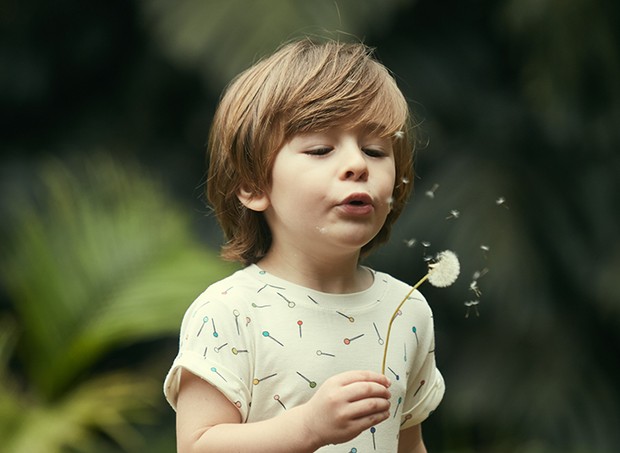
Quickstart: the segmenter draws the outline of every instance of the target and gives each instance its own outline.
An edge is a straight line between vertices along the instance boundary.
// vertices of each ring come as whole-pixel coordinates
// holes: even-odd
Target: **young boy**
[[[227,89],[216,112],[209,141],[210,161],[207,194],[228,241],[223,248],[222,257],[242,262],[246,267],[209,288],[190,306],[181,325],[180,350],[164,384],[165,395],[177,413],[178,450],[182,452],[416,452],[426,452],[419,424],[437,407],[444,393],[444,382],[435,365],[432,313],[423,296],[416,291],[394,317],[384,376],[380,373],[389,321],[411,287],[389,276],[360,265],[360,258],[386,239],[410,192],[413,171],[408,105],[392,77],[363,44],[319,43],[303,40],[287,45],[238,76]]]

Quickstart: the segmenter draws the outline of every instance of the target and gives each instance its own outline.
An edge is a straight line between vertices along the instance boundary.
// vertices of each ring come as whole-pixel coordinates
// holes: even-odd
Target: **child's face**
[[[265,215],[273,237],[272,247],[288,247],[306,253],[356,253],[377,234],[382,227],[390,210],[391,199],[395,182],[395,166],[391,140],[374,135],[363,129],[346,130],[341,128],[334,128],[325,132],[301,134],[296,136],[281,148],[276,157],[272,172],[272,187],[266,195]]]

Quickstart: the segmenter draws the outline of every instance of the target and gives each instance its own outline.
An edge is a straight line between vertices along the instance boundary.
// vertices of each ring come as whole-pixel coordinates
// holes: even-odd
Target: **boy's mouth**
[[[357,194],[352,194],[345,198],[341,203],[341,205],[363,206],[368,205],[372,205],[372,198],[368,194],[362,193],[355,193]]]

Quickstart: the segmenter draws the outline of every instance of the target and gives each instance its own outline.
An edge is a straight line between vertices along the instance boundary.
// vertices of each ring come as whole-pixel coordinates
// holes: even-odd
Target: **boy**
[[[238,76],[226,90],[214,118],[209,141],[210,163],[207,194],[228,241],[223,248],[222,257],[241,262],[247,267],[208,288],[189,308],[181,325],[180,351],[164,383],[166,397],[177,412],[178,449],[182,452],[365,452],[426,452],[419,424],[437,407],[444,393],[444,382],[435,365],[432,314],[424,298],[417,290],[396,314],[392,329],[385,376],[380,373],[389,320],[410,287],[390,276],[360,265],[360,258],[386,239],[409,194],[413,172],[407,103],[392,77],[363,44],[319,43],[303,40],[287,45]]]

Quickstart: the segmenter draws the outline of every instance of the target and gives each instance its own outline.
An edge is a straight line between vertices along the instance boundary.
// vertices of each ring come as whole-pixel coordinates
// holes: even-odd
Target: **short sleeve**
[[[424,421],[439,405],[445,392],[445,383],[442,375],[436,366],[435,355],[435,342],[432,312],[422,297],[428,311],[427,324],[419,333],[420,339],[420,359],[410,374],[401,419],[401,431]]]
[[[179,389],[181,370],[185,369],[208,382],[225,395],[239,410],[242,416],[242,420],[246,421],[251,400],[251,386],[253,347],[248,325],[244,320],[249,319],[242,309],[229,298],[222,297],[216,288],[211,287],[195,300],[185,314],[180,331],[179,351],[164,381],[164,393],[168,402],[176,411],[176,406]]]

